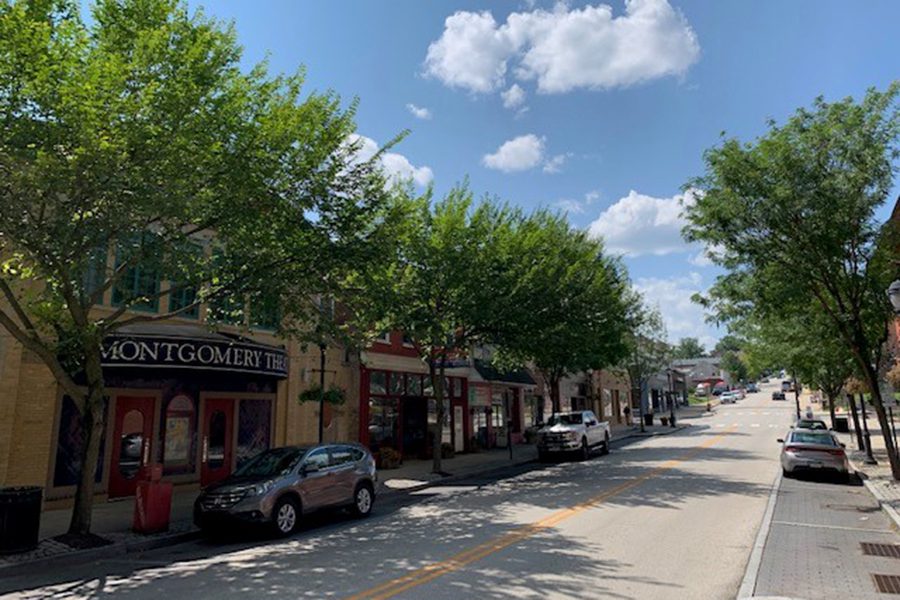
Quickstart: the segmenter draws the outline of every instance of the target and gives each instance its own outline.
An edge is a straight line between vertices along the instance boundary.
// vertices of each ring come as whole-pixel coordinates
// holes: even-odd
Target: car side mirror
[[[784,439],[780,438],[778,438],[777,441],[779,443],[784,443]]]

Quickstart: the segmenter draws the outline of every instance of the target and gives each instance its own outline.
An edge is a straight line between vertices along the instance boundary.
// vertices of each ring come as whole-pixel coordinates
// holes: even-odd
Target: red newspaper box
[[[151,465],[142,470],[143,480],[137,482],[133,527],[134,532],[146,534],[168,531],[169,526],[171,507],[172,483],[160,481],[162,473],[162,465]]]

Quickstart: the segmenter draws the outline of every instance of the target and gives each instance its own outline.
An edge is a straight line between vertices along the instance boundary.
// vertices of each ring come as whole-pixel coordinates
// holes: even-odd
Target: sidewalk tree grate
[[[861,546],[863,554],[869,556],[887,557],[900,559],[900,545],[896,544],[875,543],[861,542]]]
[[[895,575],[873,574],[872,575],[877,591],[881,593],[896,594],[900,594],[900,576]]]

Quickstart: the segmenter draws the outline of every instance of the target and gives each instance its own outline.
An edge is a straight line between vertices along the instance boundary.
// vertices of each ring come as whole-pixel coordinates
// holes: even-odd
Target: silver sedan
[[[835,472],[845,477],[849,475],[849,464],[844,447],[830,431],[803,429],[792,429],[787,433],[787,438],[777,440],[783,444],[781,455],[781,463],[785,477],[790,477],[801,471],[828,471]]]

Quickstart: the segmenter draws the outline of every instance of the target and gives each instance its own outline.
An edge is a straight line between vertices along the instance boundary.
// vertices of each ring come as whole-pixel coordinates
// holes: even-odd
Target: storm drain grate
[[[862,542],[861,544],[862,551],[864,555],[873,556],[895,558],[900,559],[900,545],[896,544],[874,543]]]
[[[881,593],[896,594],[900,594],[900,576],[895,575],[873,574],[872,575],[877,591]]]

